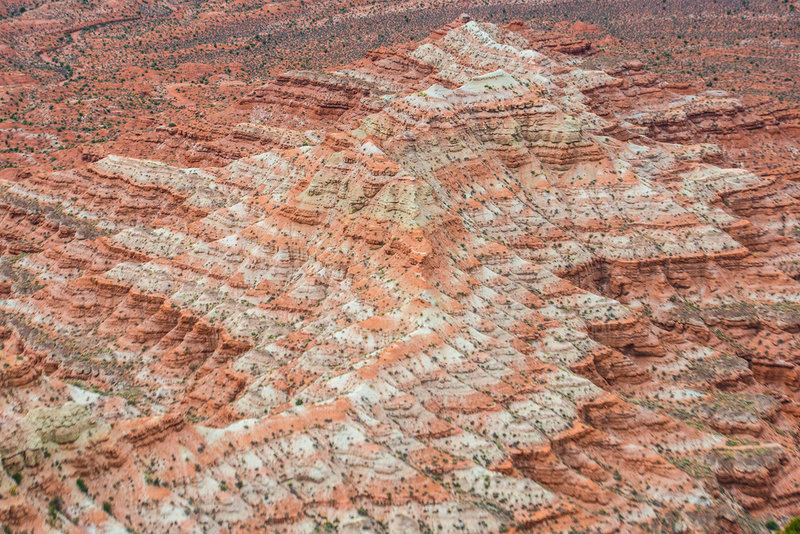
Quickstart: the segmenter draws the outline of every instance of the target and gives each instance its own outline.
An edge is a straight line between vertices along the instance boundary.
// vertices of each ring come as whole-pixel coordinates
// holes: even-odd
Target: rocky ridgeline
[[[751,532],[767,518],[784,519],[800,512],[797,445],[800,309],[797,181],[798,111],[770,102],[748,102],[718,91],[663,81],[638,63],[589,68],[593,42],[553,33],[537,34],[520,22],[503,28],[461,19],[416,44],[376,52],[334,73],[293,72],[279,77],[239,102],[219,128],[164,127],[136,141],[157,155],[168,152],[198,168],[88,151],[74,170],[5,172],[1,194],[0,312],[4,321],[0,405],[0,522],[12,529],[163,532],[175,530],[304,532],[331,527],[343,532],[506,531]]]

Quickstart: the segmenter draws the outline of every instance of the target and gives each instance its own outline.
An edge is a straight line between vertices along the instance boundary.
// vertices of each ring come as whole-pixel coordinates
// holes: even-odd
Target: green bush
[[[793,518],[787,525],[782,532],[784,534],[800,534],[800,518]]]
[[[56,518],[62,507],[62,501],[61,497],[57,496],[49,502],[48,509],[48,513],[51,520],[53,520]]]
[[[76,484],[80,491],[84,493],[88,493],[88,488],[85,482],[81,477],[76,480]]]

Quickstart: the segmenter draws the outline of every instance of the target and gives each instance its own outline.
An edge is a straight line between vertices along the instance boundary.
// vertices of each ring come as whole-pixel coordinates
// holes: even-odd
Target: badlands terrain
[[[674,532],[757,533],[786,524],[800,512],[800,137],[798,17],[791,2],[714,2],[706,14],[697,2],[641,2],[653,16],[642,19],[619,2],[471,3],[246,2],[178,3],[6,2],[0,26],[0,138],[4,147],[0,177],[0,523],[7,532]]]

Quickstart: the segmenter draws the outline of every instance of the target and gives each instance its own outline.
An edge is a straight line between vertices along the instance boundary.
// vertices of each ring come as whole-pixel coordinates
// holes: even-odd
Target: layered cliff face
[[[797,155],[800,110],[776,102],[741,100],[734,95],[659,79],[639,63],[589,63],[594,44],[559,34],[534,32],[523,22],[500,27],[463,18],[418,43],[376,52],[334,73],[290,72],[251,92],[207,132],[170,125],[140,144],[186,167],[85,149],[72,169],[5,169],[0,186],[2,356],[0,414],[0,522],[13,530],[269,531],[519,532],[752,532],[767,518],[782,520],[800,512],[797,441],[800,339]]]

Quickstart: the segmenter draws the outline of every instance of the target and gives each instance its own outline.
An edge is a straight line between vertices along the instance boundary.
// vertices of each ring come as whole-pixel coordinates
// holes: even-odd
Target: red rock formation
[[[105,145],[77,148],[53,167],[29,164],[0,175],[0,307],[2,352],[0,417],[1,521],[16,529],[236,530],[310,531],[316,529],[409,531],[641,531],[732,532],[770,516],[785,519],[798,511],[796,436],[800,331],[796,169],[786,162],[798,147],[796,109],[778,102],[728,94],[657,74],[638,62],[610,60],[596,28],[587,22],[537,32],[521,21],[503,27],[462,18],[420,42],[379,50],[332,72],[294,71],[245,90],[237,102],[217,102],[204,120],[137,128],[123,156]],[[73,21],[82,36],[119,18],[110,16]],[[206,82],[215,69],[194,63],[184,69]],[[301,12],[299,4],[274,5],[275,14]],[[170,86],[173,99],[191,88]]]

